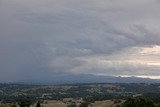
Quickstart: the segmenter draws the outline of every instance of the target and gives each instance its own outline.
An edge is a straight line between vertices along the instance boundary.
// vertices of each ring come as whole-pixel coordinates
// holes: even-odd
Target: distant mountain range
[[[51,78],[46,78],[36,79],[26,80],[16,81],[16,83],[33,84],[67,84],[84,83],[160,83],[160,80],[158,79],[141,78],[135,77],[121,77],[107,76],[103,76],[87,75],[89,74],[85,75],[84,74],[82,75],[58,75],[54,76]]]

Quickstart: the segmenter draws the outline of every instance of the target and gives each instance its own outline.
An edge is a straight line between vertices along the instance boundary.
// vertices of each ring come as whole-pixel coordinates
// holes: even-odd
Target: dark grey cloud
[[[95,0],[49,0],[9,0],[1,0],[0,3],[0,50],[0,62],[1,80],[14,80],[21,77],[23,79],[28,73],[28,77],[47,74],[51,75],[63,73],[83,73],[89,69],[87,73],[92,74],[97,74],[102,71],[107,75],[121,75],[125,70],[125,74],[132,75],[138,75],[145,71],[144,75],[149,74],[146,70],[150,71],[152,67],[147,68],[143,67],[146,65],[139,66],[129,65],[121,63],[119,67],[113,67],[118,65],[113,62],[113,66],[104,68],[95,64],[91,65],[85,60],[81,60],[84,58],[93,57],[92,58],[104,56],[110,57],[110,62],[112,62],[113,55],[123,51],[127,53],[131,49],[135,47],[143,48],[144,47],[148,47],[156,45],[160,45],[159,27],[158,23],[160,18],[159,9],[159,5],[156,0],[151,1],[149,0],[140,0],[142,1],[134,0],[103,0],[99,1]],[[121,53],[118,57],[127,57]],[[117,58],[118,62],[123,60]],[[91,68],[86,68],[85,66],[89,66]]]

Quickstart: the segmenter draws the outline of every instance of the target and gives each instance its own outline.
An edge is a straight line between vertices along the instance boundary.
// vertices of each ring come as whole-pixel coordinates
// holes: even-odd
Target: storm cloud
[[[0,74],[0,80],[3,81],[22,80],[28,78],[38,78],[42,77],[47,78],[48,76],[64,74],[91,74],[98,75],[121,76],[127,75],[128,76],[160,76],[160,62],[160,24],[159,26],[160,18],[160,2],[157,0],[104,0],[22,0],[0,0]]]

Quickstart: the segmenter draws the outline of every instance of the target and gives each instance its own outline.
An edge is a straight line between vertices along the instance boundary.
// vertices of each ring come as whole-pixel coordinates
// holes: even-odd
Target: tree
[[[79,107],[88,107],[89,103],[85,102],[81,103]]]
[[[11,107],[18,107],[16,106],[18,105],[15,104],[11,105]]]
[[[38,100],[36,107],[41,107],[41,105],[39,101]]]
[[[31,103],[31,102],[28,98],[25,102],[26,107],[30,107]]]
[[[72,104],[67,105],[67,107],[76,107],[76,104],[74,103],[70,103]]]
[[[26,98],[22,101],[20,103],[20,107],[30,107],[31,103],[30,99],[29,98],[28,96],[27,98]]]
[[[20,107],[26,107],[25,102],[23,100],[20,104]]]

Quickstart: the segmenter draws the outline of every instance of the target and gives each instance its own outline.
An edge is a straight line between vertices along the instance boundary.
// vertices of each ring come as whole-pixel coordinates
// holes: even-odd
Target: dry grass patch
[[[110,107],[114,106],[114,102],[110,100],[106,100],[104,101],[94,101],[96,102],[91,104],[93,105],[89,107]]]
[[[61,101],[56,101],[52,100],[54,101],[48,101],[48,103],[46,104],[42,104],[43,107],[67,107],[67,104],[66,104]]]

